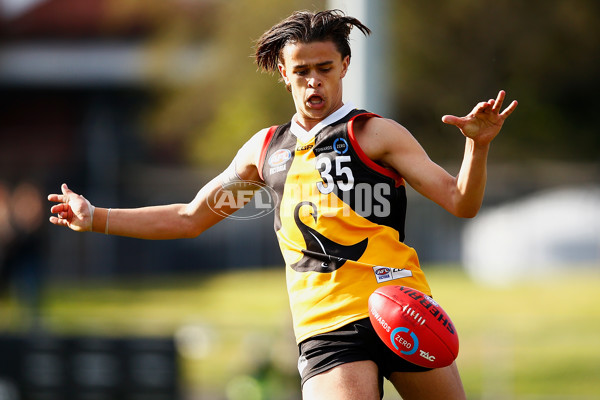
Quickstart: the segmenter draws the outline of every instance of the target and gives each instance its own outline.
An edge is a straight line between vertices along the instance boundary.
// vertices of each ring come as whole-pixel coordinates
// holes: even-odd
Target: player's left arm
[[[371,118],[364,123],[359,139],[361,146],[373,160],[396,171],[418,192],[435,202],[454,215],[467,218],[475,216],[479,210],[482,202],[487,178],[486,166],[490,143],[499,132],[505,120],[516,108],[518,103],[514,102],[502,112],[500,112],[505,95],[502,90],[496,99],[480,103],[466,117],[444,116],[443,122],[457,126],[466,138],[465,151],[459,174],[453,176],[430,159],[422,147],[406,128],[392,120],[376,118]]]
[[[466,213],[468,218],[476,215],[482,203],[487,179],[487,159],[491,142],[499,133],[505,121],[517,107],[518,103],[514,101],[502,112],[502,107],[505,97],[505,91],[500,91],[496,98],[477,104],[471,112],[464,117],[459,117],[448,115],[441,117],[444,123],[456,126],[466,138],[465,150],[461,167],[456,179],[456,199],[458,208]]]

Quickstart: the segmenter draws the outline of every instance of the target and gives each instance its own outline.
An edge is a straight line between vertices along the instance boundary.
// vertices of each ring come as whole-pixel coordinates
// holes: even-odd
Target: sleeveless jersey
[[[286,266],[286,279],[296,338],[298,343],[314,335],[333,330],[356,320],[368,317],[368,297],[379,286],[392,284],[409,286],[430,294],[430,290],[419,263],[415,250],[403,243],[406,206],[405,184],[400,176],[370,160],[360,148],[354,135],[353,124],[357,118],[379,117],[361,110],[354,110],[342,118],[326,126],[305,143],[290,132],[291,123],[270,129],[263,147],[259,171],[264,182],[277,193],[274,227]]]

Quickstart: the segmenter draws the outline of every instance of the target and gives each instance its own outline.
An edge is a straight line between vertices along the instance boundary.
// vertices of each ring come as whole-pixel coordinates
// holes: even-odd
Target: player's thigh
[[[371,361],[358,361],[340,365],[332,369],[317,375],[307,380],[304,384],[302,390],[303,400],[380,400],[378,377],[378,369],[375,363]]]
[[[456,364],[453,362],[449,367],[434,369],[430,371],[422,372],[396,372],[391,374],[390,380],[404,400],[437,400],[441,399],[450,400],[465,400],[466,397],[460,376]]]

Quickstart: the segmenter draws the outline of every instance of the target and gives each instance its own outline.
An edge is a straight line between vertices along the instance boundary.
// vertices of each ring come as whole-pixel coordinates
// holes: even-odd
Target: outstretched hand
[[[477,104],[473,110],[466,117],[458,117],[450,115],[444,115],[441,120],[447,124],[453,125],[459,128],[465,137],[473,139],[477,144],[486,145],[490,143],[497,135],[507,117],[514,111],[517,106],[517,101],[513,101],[505,110],[501,112],[502,105],[505,97],[505,91],[501,90],[498,94],[497,98]]]
[[[61,187],[62,194],[50,194],[47,200],[58,203],[52,206],[50,212],[58,215],[50,217],[50,222],[56,225],[68,227],[75,231],[91,231],[93,218],[94,208],[89,201],[82,196],[70,190],[66,184],[62,184]]]

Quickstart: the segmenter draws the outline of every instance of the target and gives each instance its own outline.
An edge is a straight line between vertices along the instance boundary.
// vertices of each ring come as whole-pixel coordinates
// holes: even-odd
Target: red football
[[[379,288],[372,293],[369,299],[369,312],[371,322],[379,336],[389,348],[401,357],[412,363],[429,368],[438,368],[450,365],[458,357],[459,343],[457,332],[451,320],[441,306],[430,297],[419,291],[408,287],[400,286],[385,286]]]

